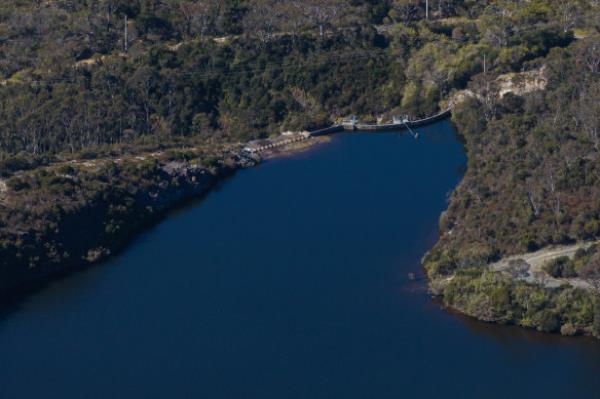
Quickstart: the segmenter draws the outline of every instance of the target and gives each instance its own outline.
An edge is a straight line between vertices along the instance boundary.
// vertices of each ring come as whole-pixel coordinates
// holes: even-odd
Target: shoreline
[[[102,266],[103,263],[120,254],[132,244],[140,234],[163,221],[169,214],[196,201],[201,201],[221,184],[235,175],[238,170],[258,166],[264,161],[289,157],[308,151],[316,146],[329,142],[330,137],[311,137],[305,140],[266,151],[258,156],[247,157],[243,152],[233,153],[234,162],[225,158],[221,159],[222,165],[214,170],[196,168],[191,164],[184,166],[180,163],[176,176],[182,180],[174,191],[167,188],[161,193],[148,193],[151,198],[147,198],[154,208],[152,212],[143,215],[136,220],[126,233],[110,241],[99,237],[98,242],[84,243],[80,249],[64,248],[70,252],[84,254],[80,259],[69,258],[59,263],[44,261],[34,267],[24,267],[23,262],[19,265],[17,260],[8,263],[6,258],[4,267],[0,269],[0,308],[6,303],[14,303],[42,289],[56,280],[68,276],[73,273],[86,270],[91,267]],[[88,219],[87,215],[97,212],[102,213],[105,204],[97,204],[96,206],[86,207],[68,216],[72,219]],[[84,161],[72,160],[58,164],[44,166],[43,169],[55,169],[65,165],[82,165]],[[46,242],[42,237],[39,244],[33,243],[29,252],[33,257]],[[153,160],[162,164],[163,170],[177,162]],[[59,228],[60,232],[72,228],[66,221]],[[147,158],[139,155],[133,163],[143,163]],[[168,174],[161,179],[161,185],[174,175]],[[23,174],[34,173],[35,171],[24,171]],[[94,160],[99,164],[104,160]],[[105,217],[100,222],[107,222]],[[6,263],[14,265],[7,267]],[[96,223],[90,220],[90,224]]]
[[[288,144],[274,147],[255,155],[250,163],[243,150],[236,153],[231,153],[232,159],[237,159],[233,163],[224,157],[220,160],[221,166],[207,174],[205,169],[194,170],[194,166],[175,162],[163,161],[163,168],[171,167],[176,163],[181,176],[188,178],[184,183],[189,185],[178,191],[173,192],[168,189],[156,195],[154,199],[157,209],[141,218],[123,235],[113,240],[106,246],[96,252],[92,259],[71,259],[58,264],[43,264],[16,274],[9,285],[4,272],[0,267],[0,309],[10,306],[43,289],[53,282],[77,272],[84,271],[91,267],[101,266],[105,262],[123,253],[145,231],[159,224],[172,212],[196,202],[200,202],[216,188],[235,175],[238,170],[256,166],[265,161],[288,158],[309,151],[317,146],[330,142],[330,135],[323,135],[292,142]],[[422,266],[427,278],[427,289],[443,306],[447,311],[487,323],[506,325],[512,325],[531,330],[537,327],[508,322],[501,318],[488,317],[474,312],[459,303],[448,301],[444,291],[448,283],[428,276],[424,261]],[[572,335],[593,336],[588,330],[579,329]],[[204,180],[196,182],[194,176],[205,175]],[[96,248],[99,243],[93,243],[87,253]],[[138,163],[142,163],[144,157],[137,156]],[[91,213],[103,211],[91,209]]]
[[[79,260],[70,260],[57,264],[44,263],[28,269],[15,272],[19,278],[9,283],[5,282],[0,286],[0,299],[10,301],[19,298],[24,298],[29,294],[42,289],[53,281],[77,272],[86,270],[91,267],[100,266],[105,262],[122,253],[140,234],[161,222],[171,212],[195,199],[200,200],[211,192],[217,186],[235,173],[237,169],[223,171],[215,175],[211,176],[204,182],[195,188],[175,196],[155,211],[144,216],[125,234],[109,243],[107,247],[102,246],[96,247],[99,243],[92,243],[87,251],[82,251],[88,253],[98,248],[103,248],[97,251],[95,257],[87,259],[83,257]],[[70,226],[62,226],[64,230]],[[80,217],[75,214],[71,216]],[[93,207],[90,211],[94,211]]]
[[[262,141],[271,142],[286,140],[283,144],[276,144],[270,148],[255,152],[248,152],[243,145],[241,150],[225,150],[219,161],[223,164],[218,168],[209,172],[210,168],[198,168],[191,163],[186,166],[179,165],[179,178],[183,177],[184,187],[176,192],[175,196],[166,189],[163,193],[146,193],[153,197],[145,200],[159,208],[145,214],[129,227],[126,233],[112,240],[101,238],[88,242],[82,246],[78,243],[62,249],[69,252],[80,253],[80,258],[69,257],[59,262],[41,259],[35,266],[27,266],[22,263],[4,261],[4,268],[0,267],[0,301],[10,301],[15,298],[22,298],[41,289],[53,281],[90,267],[99,266],[104,262],[121,253],[142,233],[163,220],[169,213],[197,200],[201,200],[220,184],[236,174],[238,170],[256,166],[266,161],[295,156],[331,141],[331,134],[344,131],[338,125],[311,132],[297,132]],[[99,168],[111,164],[141,164],[147,161],[152,161],[162,165],[163,169],[176,162],[160,159],[172,149],[158,152],[134,154],[127,158],[70,159],[41,166],[32,170],[25,170],[15,173],[14,177],[24,177],[35,173],[40,170],[50,174],[63,167]],[[94,207],[84,206],[76,212],[64,215],[74,219],[90,220],[95,212],[101,213],[109,204],[99,204]],[[25,257],[39,258],[40,247],[57,237],[42,237],[38,239],[25,239],[31,245]],[[11,206],[10,190],[3,190],[4,197],[0,198],[0,205]],[[68,222],[63,222],[57,231],[63,231],[72,229]],[[91,221],[88,225],[107,222],[105,217],[100,220]],[[204,181],[196,180],[197,174],[205,175]],[[160,183],[164,184],[172,175],[167,174]],[[7,187],[6,180],[0,180],[2,187]],[[232,163],[228,156],[236,160]],[[302,135],[303,139],[294,139]],[[181,151],[195,149],[192,147]]]

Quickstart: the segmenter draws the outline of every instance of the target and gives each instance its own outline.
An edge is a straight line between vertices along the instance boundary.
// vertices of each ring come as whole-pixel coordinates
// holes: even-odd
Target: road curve
[[[530,267],[526,275],[518,278],[531,283],[544,285],[549,288],[556,288],[566,283],[578,288],[590,289],[591,285],[583,279],[577,278],[555,278],[548,275],[543,269],[543,265],[548,261],[562,257],[568,257],[572,259],[577,251],[582,248],[586,249],[598,242],[585,242],[567,246],[549,247],[535,252],[511,256],[489,265],[490,269],[500,272],[509,272],[510,261],[522,260],[528,263]]]

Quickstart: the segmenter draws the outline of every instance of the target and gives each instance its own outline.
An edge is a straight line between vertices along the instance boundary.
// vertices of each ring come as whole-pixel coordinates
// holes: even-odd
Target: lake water
[[[176,212],[135,241],[124,253],[107,263],[56,281],[24,300],[0,310],[0,398],[412,398],[600,397],[600,342],[583,338],[570,339],[515,328],[484,324],[448,313],[427,295],[424,281],[410,281],[407,276],[410,271],[422,276],[418,260],[436,240],[438,217],[445,207],[447,194],[459,182],[466,159],[449,124],[441,123],[422,130],[418,141],[408,135],[363,133],[334,135],[331,141],[294,157],[269,161],[254,169],[241,171],[202,201]]]

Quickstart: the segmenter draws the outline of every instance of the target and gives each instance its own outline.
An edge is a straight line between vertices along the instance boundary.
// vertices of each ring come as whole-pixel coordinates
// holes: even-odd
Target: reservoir
[[[135,240],[126,251],[106,263],[55,281],[23,300],[0,308],[0,399],[46,398],[437,398],[598,397],[600,390],[600,342],[585,338],[565,338],[512,327],[490,325],[449,313],[428,296],[419,259],[437,240],[439,215],[446,207],[448,194],[459,182],[467,160],[451,126],[444,122],[419,130],[419,140],[402,133],[349,133],[334,135],[330,141],[291,157],[271,160],[255,168],[241,171],[203,199],[174,213]],[[416,273],[417,281],[409,280],[408,273]]]

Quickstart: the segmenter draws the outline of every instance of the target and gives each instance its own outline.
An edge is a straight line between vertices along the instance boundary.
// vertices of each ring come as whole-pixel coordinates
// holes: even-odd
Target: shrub
[[[67,175],[74,175],[76,172],[75,168],[72,167],[74,166],[68,165],[63,165],[59,167],[58,171],[60,174]]]
[[[599,234],[600,230],[600,224],[597,219],[593,219],[587,222],[586,222],[584,226],[584,230],[586,238],[591,238],[595,237]]]
[[[20,191],[25,189],[29,189],[30,187],[29,183],[17,177],[12,177],[6,181],[6,184],[8,188],[14,191]]]
[[[185,151],[169,150],[166,154],[167,159],[171,161],[189,161],[195,158],[196,154],[192,151]]]
[[[561,257],[548,261],[543,267],[544,271],[553,277],[558,278],[572,278],[577,276],[574,262],[568,257]]]
[[[537,327],[538,331],[549,332],[553,332],[557,330],[559,325],[559,319],[557,315],[553,309],[544,308],[537,313],[534,318],[534,322]]]
[[[563,325],[562,324],[560,331],[562,335],[569,336],[573,336],[577,334],[578,332],[577,328],[572,324],[571,323],[567,323]]]

